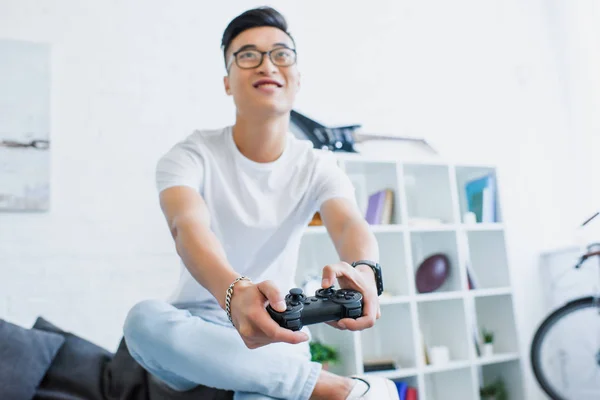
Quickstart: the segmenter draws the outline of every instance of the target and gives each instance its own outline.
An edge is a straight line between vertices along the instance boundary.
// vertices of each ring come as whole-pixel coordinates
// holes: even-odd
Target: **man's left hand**
[[[323,273],[322,287],[327,288],[333,286],[337,278],[340,288],[356,290],[363,295],[363,311],[362,316],[357,319],[349,318],[328,322],[328,324],[339,329],[355,331],[363,330],[374,326],[376,320],[380,318],[381,314],[375,276],[371,268],[365,265],[359,265],[355,268],[344,261],[324,266]]]

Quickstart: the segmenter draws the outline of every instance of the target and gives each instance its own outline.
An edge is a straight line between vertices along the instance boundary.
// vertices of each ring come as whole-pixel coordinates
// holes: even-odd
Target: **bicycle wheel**
[[[589,297],[574,300],[561,307],[548,316],[539,327],[532,342],[530,355],[533,372],[542,389],[554,400],[575,400],[600,399],[600,306],[597,299]]]

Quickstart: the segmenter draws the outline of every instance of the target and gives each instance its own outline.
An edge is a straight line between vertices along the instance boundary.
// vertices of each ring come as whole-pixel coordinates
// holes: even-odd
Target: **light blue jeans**
[[[178,308],[166,302],[157,300],[145,300],[135,305],[128,314],[124,326],[124,338],[132,357],[150,373],[173,389],[179,391],[189,390],[198,385],[234,391],[236,400],[263,399],[285,399],[302,400],[309,399],[321,370],[321,364],[310,361],[310,353],[308,342],[295,345],[284,343],[275,343],[252,350],[247,348],[236,329],[228,323],[199,318],[201,310]]]

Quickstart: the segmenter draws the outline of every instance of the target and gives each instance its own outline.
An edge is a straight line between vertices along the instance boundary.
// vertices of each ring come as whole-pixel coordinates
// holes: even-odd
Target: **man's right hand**
[[[297,344],[308,340],[308,335],[300,331],[296,332],[280,327],[271,317],[266,310],[268,303],[277,311],[285,311],[286,307],[283,297],[273,281],[264,281],[257,284],[242,280],[236,283],[230,306],[233,323],[248,348],[253,349],[275,342],[285,342],[293,344]]]

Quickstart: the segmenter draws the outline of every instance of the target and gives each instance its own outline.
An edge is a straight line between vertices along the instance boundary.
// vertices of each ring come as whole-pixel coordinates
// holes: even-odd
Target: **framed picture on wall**
[[[0,39],[0,211],[44,211],[49,209],[50,185],[50,139],[49,135],[50,125],[49,107],[50,91],[50,50],[47,44]]]

